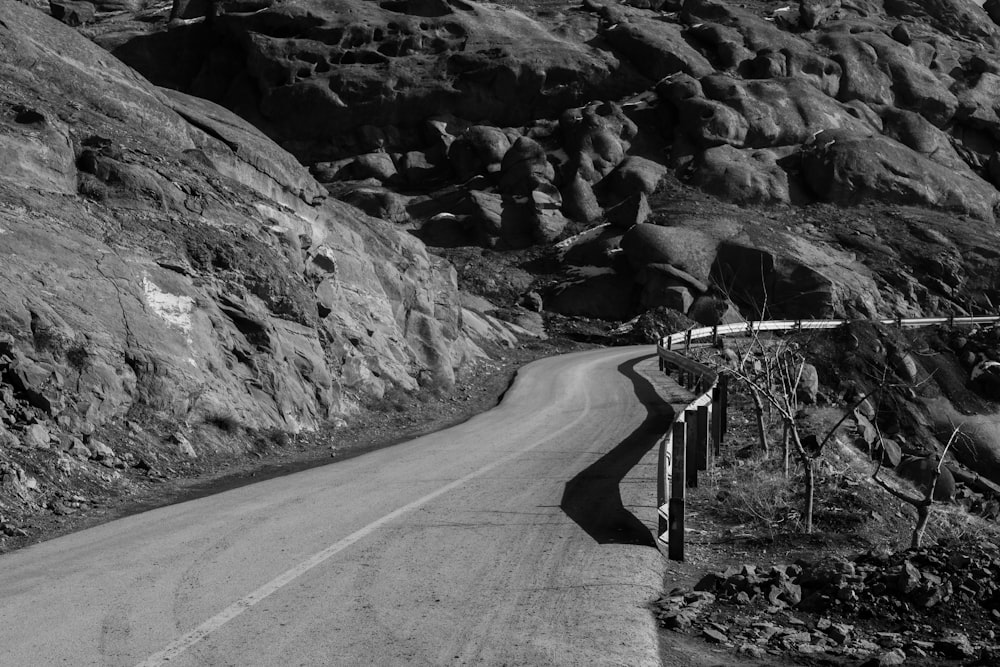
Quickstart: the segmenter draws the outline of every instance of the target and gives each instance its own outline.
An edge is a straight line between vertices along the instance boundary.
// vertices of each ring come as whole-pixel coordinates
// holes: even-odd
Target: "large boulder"
[[[719,292],[714,291],[707,294],[703,294],[695,299],[686,313],[689,318],[702,325],[709,326],[738,323],[743,321],[738,311],[728,299]]]
[[[747,118],[734,109],[718,101],[706,99],[698,94],[693,94],[689,84],[692,79],[678,77],[674,79],[667,79],[658,86],[658,91],[674,108],[682,135],[686,141],[690,141],[703,148],[727,144],[738,146],[745,146],[749,125]]]
[[[822,273],[787,256],[732,241],[723,241],[718,248],[718,253],[712,268],[712,276],[715,283],[726,287],[730,299],[756,315],[771,318],[785,317],[807,319],[814,318],[828,318],[833,315],[836,302],[834,283]]]
[[[659,162],[638,156],[629,156],[609,175],[604,184],[611,193],[623,199],[639,194],[644,195],[652,195],[657,189],[670,170]]]
[[[805,182],[819,198],[845,206],[874,201],[890,202],[909,205],[918,204],[967,214],[986,220],[995,220],[994,209],[1000,201],[1000,193],[986,181],[967,170],[950,169],[887,137],[881,136],[859,139],[849,134],[835,133],[820,133],[802,153],[802,169]]]
[[[96,9],[94,3],[74,0],[49,0],[50,13],[55,18],[70,26],[78,26],[89,23],[94,20]]]
[[[726,144],[704,150],[695,161],[691,182],[707,192],[738,203],[788,203],[792,200],[788,174],[778,163],[779,154],[770,149],[741,149]]]
[[[637,126],[623,112],[619,105],[606,102],[594,102],[584,107],[567,110],[560,117],[559,126],[564,148],[569,159],[568,169],[590,185],[598,182],[619,165],[624,159],[631,140],[637,133]]]
[[[609,320],[626,320],[633,316],[635,309],[635,284],[631,277],[617,273],[609,269],[597,269],[595,270],[581,270],[576,277],[562,282],[553,288],[545,297],[545,302],[548,309],[557,313]]]
[[[798,383],[796,387],[796,395],[799,400],[806,404],[816,404],[819,388],[819,378],[817,368],[813,365],[809,363],[803,363],[799,369],[798,378]]]
[[[628,229],[637,224],[645,223],[653,213],[646,194],[640,191],[628,197],[605,211],[605,216],[609,223],[621,229]]]
[[[840,128],[858,137],[870,136],[876,131],[850,109],[827,96],[805,81],[796,77],[744,81],[723,75],[714,75],[703,78],[700,83],[706,99],[724,104],[746,119],[747,127],[743,140],[734,146],[759,147],[784,146],[803,143],[819,131]]]
[[[602,214],[602,209],[589,181],[582,177],[579,173],[575,173],[561,189],[561,195],[563,203],[563,213],[569,218],[580,222],[589,223],[598,220]]]
[[[997,112],[995,101],[1000,93],[1000,73],[986,71],[980,74],[973,83],[960,87],[958,97],[959,107],[956,114],[962,123],[970,127],[987,131],[995,138],[1000,138],[1000,117]]]
[[[621,232],[613,227],[603,226],[589,231],[574,240],[566,249],[562,259],[563,263],[572,266],[585,266],[612,267],[614,257],[618,254],[621,237]]]
[[[703,21],[690,26],[687,34],[696,42],[710,47],[709,51],[719,69],[733,69],[737,68],[746,61],[752,60],[754,53],[745,46],[743,37],[738,30],[732,27],[711,21]]]
[[[954,170],[963,171],[967,169],[967,165],[955,149],[950,136],[916,112],[887,106],[882,112],[883,132],[886,136],[904,145],[927,158]]]
[[[933,483],[933,499],[939,501],[950,501],[955,497],[956,486],[954,477],[947,465],[940,465],[940,472],[935,481],[938,465],[937,458],[926,457],[904,456],[896,467],[895,471],[898,475],[911,482],[920,492],[925,494],[929,492]]]
[[[995,48],[1000,46],[1000,31],[980,4],[971,0],[885,0],[884,5],[887,15],[897,17],[918,17],[926,20],[939,30],[947,34],[986,44]]]
[[[819,43],[833,51],[843,70],[842,82],[837,98],[842,101],[856,100],[879,105],[896,105],[916,111],[938,126],[943,126],[952,118],[958,107],[958,100],[950,90],[952,81],[950,76],[930,69],[931,64],[918,61],[914,50],[901,44],[884,33],[868,32],[853,34],[847,31],[835,31],[824,34]]]
[[[495,173],[499,171],[504,156],[511,146],[510,137],[500,128],[483,125],[475,125],[466,130],[449,145],[448,157],[452,164],[459,181],[464,182],[481,173]]]
[[[545,149],[536,141],[528,137],[520,137],[504,155],[500,168],[500,187],[506,193],[520,195],[527,195],[540,186],[551,184],[555,176],[554,168],[550,163]]]
[[[711,74],[715,69],[707,58],[689,44],[685,37],[681,26],[652,19],[634,17],[630,20],[619,22],[604,32],[604,38],[617,50],[626,56],[641,73],[651,80],[656,81],[673,74],[682,72],[697,78]]]
[[[651,264],[669,264],[691,275],[698,280],[707,281],[715,258],[718,242],[715,238],[701,231],[682,227],[667,227],[650,224],[636,224],[622,238],[621,247],[633,268],[637,270]]]
[[[409,220],[409,214],[407,208],[408,198],[381,186],[361,187],[350,190],[339,197],[343,201],[355,206],[369,215],[391,222],[401,223]]]
[[[640,308],[647,309],[664,306],[682,313],[687,313],[694,302],[695,298],[707,290],[707,286],[691,276],[669,265],[661,264],[652,264],[647,266],[637,276],[642,286],[640,297]]]

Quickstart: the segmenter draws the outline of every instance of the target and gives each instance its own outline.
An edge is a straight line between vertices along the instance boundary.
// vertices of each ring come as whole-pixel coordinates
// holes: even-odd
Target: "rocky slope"
[[[432,245],[513,248],[550,243],[587,229],[588,234],[563,241],[557,255],[560,268],[541,292],[550,312],[624,320],[655,306],[667,306],[708,322],[765,308],[775,316],[863,316],[991,310],[998,298],[996,276],[1000,120],[994,107],[1000,76],[1000,31],[987,11],[971,1],[879,0],[786,3],[707,0],[514,4],[517,8],[461,2],[341,2],[306,0],[220,2],[147,2],[145,12],[113,16],[81,30],[158,83],[211,98],[252,121],[303,161],[336,197],[412,230]]]
[[[115,486],[128,468],[148,473],[161,459],[198,457],[220,443],[202,431],[209,427],[297,432],[351,417],[365,402],[380,399],[386,391],[445,388],[494,346],[514,344],[518,328],[479,312],[492,307],[480,301],[465,309],[453,266],[434,256],[416,238],[331,197],[295,159],[242,119],[210,102],[156,87],[77,32],[23,3],[0,3],[0,223],[0,517],[39,504],[48,480],[70,491],[86,483]]]
[[[666,307],[671,321],[721,322],[748,317],[874,317],[993,312],[998,301],[1000,120],[995,105],[1000,83],[1000,11],[965,0],[852,0],[730,3],[717,0],[476,4],[462,0],[100,0],[92,4],[57,0],[50,10],[159,86],[149,85],[72,33],[16,4],[7,10],[8,141],[23,158],[1,167],[10,222],[0,242],[19,244],[9,272],[17,286],[6,295],[6,383],[19,440],[33,420],[62,420],[55,437],[71,444],[100,420],[143,408],[182,424],[230,419],[294,429],[350,412],[359,400],[393,386],[448,384],[461,363],[480,354],[475,342],[510,335],[482,301],[460,300],[455,273],[438,255],[455,259],[465,281],[498,298],[507,318],[538,326],[518,304],[560,315],[620,321]],[[73,269],[53,277],[54,256]],[[109,88],[89,88],[97,76],[110,77]]]

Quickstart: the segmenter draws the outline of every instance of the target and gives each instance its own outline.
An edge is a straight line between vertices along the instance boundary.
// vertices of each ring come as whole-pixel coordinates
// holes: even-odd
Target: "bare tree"
[[[861,397],[821,439],[813,435],[803,435],[800,426],[800,405],[799,389],[806,360],[798,345],[785,339],[779,341],[770,349],[765,348],[755,330],[749,345],[730,373],[744,384],[755,399],[759,430],[762,440],[762,447],[766,447],[766,428],[763,422],[763,407],[765,403],[777,413],[783,427],[786,467],[790,449],[804,469],[804,510],[805,532],[812,533],[815,498],[815,476],[817,460],[821,457],[825,447],[840,427],[859,405],[884,387],[884,382]]]
[[[878,476],[885,456],[881,456],[871,478],[886,491],[898,499],[904,501],[915,508],[917,516],[911,539],[911,547],[920,547],[926,529],[934,502],[934,496],[941,473],[941,467],[950,448],[960,433],[960,427],[954,427],[929,481],[926,485],[923,496],[910,495],[892,487]]]

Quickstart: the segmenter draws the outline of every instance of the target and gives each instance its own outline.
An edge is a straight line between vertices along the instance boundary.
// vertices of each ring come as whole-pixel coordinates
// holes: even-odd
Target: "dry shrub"
[[[236,434],[240,432],[242,426],[238,418],[229,411],[219,410],[206,415],[203,420],[205,424],[213,426],[221,431],[230,434]]]
[[[988,539],[995,542],[1000,543],[1000,526],[994,521],[970,514],[963,506],[957,504],[935,503],[932,510],[928,524],[926,543],[931,544],[942,539]]]
[[[786,479],[781,470],[765,465],[758,461],[739,467],[716,496],[716,511],[722,519],[745,525],[774,531],[778,529],[796,529],[800,516],[799,508],[801,501],[796,493],[800,487],[795,480]]]

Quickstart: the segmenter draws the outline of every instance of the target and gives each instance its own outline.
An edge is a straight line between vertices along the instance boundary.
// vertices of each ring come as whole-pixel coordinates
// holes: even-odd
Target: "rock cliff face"
[[[173,4],[177,20],[164,24],[166,8],[148,10],[145,22],[103,22],[84,31],[160,84],[210,97],[250,120],[304,161],[334,196],[413,231],[433,246],[479,245],[497,249],[545,245],[601,224],[608,226],[560,244],[561,275],[542,291],[550,311],[625,320],[651,307],[668,306],[707,322],[765,310],[776,316],[875,315],[970,312],[1000,299],[988,258],[999,250],[995,226],[1000,196],[1000,122],[995,105],[1000,86],[1000,31],[987,12],[970,0],[950,2],[879,0],[787,3],[714,0],[548,3],[522,10],[462,2],[341,2],[310,0]],[[630,245],[637,222],[662,228]],[[658,251],[637,248],[649,240]]]
[[[4,2],[0,7],[0,252],[0,435],[40,447],[69,448],[106,421],[144,410],[181,425],[223,417],[251,427],[297,431],[355,411],[360,401],[382,395],[386,388],[451,384],[456,369],[482,352],[464,331],[454,268],[429,254],[419,240],[332,198],[294,158],[230,111],[179,92],[160,90],[76,32],[18,2]],[[32,423],[46,424],[46,437],[26,437]]]

